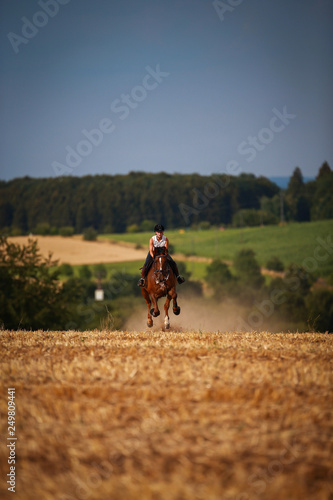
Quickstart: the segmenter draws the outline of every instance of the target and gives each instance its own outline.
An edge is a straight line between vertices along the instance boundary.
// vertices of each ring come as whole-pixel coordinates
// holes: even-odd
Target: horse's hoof
[[[175,308],[177,309],[173,309],[173,313],[176,315],[179,315],[180,313],[180,307]]]
[[[150,329],[153,325],[153,323],[151,320],[151,324],[150,322],[147,322],[147,325]]]
[[[160,311],[157,311],[157,313],[154,312],[154,309],[151,309],[150,314],[154,317],[156,317],[160,315]]]

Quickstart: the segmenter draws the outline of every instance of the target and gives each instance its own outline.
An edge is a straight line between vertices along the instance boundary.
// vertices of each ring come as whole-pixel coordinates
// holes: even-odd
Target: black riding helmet
[[[155,232],[164,232],[164,230],[165,230],[163,225],[161,224],[157,224],[156,226],[155,224],[154,231]]]

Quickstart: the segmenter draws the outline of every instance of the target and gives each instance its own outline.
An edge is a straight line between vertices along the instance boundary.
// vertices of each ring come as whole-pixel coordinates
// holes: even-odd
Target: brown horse
[[[146,279],[145,286],[141,288],[142,294],[147,303],[148,311],[148,319],[147,323],[148,327],[153,327],[153,321],[152,316],[156,317],[160,315],[157,302],[160,297],[167,296],[164,306],[165,315],[164,324],[167,329],[170,327],[168,312],[171,299],[173,300],[173,311],[175,315],[180,315],[180,308],[177,303],[176,278],[167,259],[167,255],[164,253],[154,257],[154,261],[148,272]],[[151,304],[153,304],[153,308],[151,308]]]

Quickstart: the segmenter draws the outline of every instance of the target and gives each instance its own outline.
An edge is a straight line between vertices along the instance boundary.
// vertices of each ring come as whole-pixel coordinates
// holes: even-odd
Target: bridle
[[[166,281],[168,280],[170,273],[170,267],[167,261],[167,256],[164,254],[156,255],[154,259],[153,269],[156,280],[156,283],[160,283],[164,284],[167,293],[167,286]]]

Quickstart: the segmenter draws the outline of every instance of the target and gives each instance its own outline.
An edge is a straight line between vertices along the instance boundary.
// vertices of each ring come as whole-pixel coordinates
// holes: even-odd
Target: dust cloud
[[[244,310],[229,300],[219,303],[201,298],[184,298],[178,297],[178,301],[181,311],[179,316],[174,315],[172,309],[172,301],[169,310],[170,326],[170,330],[175,331],[193,330],[196,331],[236,331],[241,323],[242,312],[244,315]],[[142,303],[142,307],[131,316],[126,323],[124,328],[127,330],[150,330],[154,331],[164,329],[164,308],[165,298],[161,298],[158,303],[161,314],[157,318],[153,318],[154,326],[150,329],[147,325],[147,308],[145,302]]]

